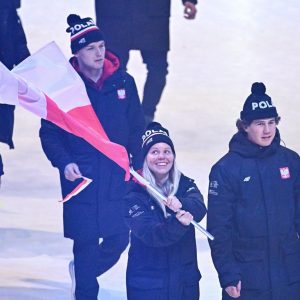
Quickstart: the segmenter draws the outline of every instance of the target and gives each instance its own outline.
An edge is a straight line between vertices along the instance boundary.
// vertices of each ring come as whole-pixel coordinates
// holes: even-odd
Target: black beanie
[[[240,119],[244,121],[251,122],[254,120],[267,118],[278,117],[278,114],[275,106],[273,106],[271,98],[266,94],[266,86],[262,83],[256,82],[252,84],[251,93],[246,100],[244,104],[243,109],[240,114]]]
[[[171,148],[175,156],[175,151],[173,143],[169,136],[169,134],[168,130],[162,127],[160,123],[156,122],[151,122],[147,127],[145,132],[142,137],[142,150],[143,158],[145,158],[148,152],[153,145],[159,143],[164,143],[168,144]]]
[[[101,30],[96,26],[94,22],[91,18],[87,18],[81,19],[80,16],[74,14],[70,14],[67,19],[67,22],[69,26],[65,31],[71,33],[71,46],[72,54],[76,53],[81,49],[91,43],[104,40],[104,36]]]

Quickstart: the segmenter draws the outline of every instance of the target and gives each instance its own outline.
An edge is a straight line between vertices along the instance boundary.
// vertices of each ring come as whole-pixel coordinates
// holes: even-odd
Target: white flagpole
[[[161,201],[165,201],[167,200],[165,196],[161,195],[147,180],[131,168],[130,169],[130,173],[141,183],[149,188]],[[191,222],[195,228],[196,228],[201,232],[207,237],[211,240],[214,240],[214,236],[212,235],[199,224],[196,221],[192,220],[192,222]]]

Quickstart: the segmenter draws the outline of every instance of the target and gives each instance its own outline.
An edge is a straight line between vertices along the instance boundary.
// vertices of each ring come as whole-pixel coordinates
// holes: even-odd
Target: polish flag
[[[0,103],[19,105],[40,117],[49,121],[55,124],[61,128],[85,140],[124,169],[126,173],[125,180],[129,180],[129,160],[127,151],[123,146],[110,141],[98,119],[92,107],[85,88],[83,81],[67,60],[55,42],[51,42],[40,50],[23,61],[10,72],[4,65],[0,63]]]
[[[68,201],[74,196],[78,194],[86,188],[93,180],[86,177],[82,176],[82,180],[80,184],[68,194],[61,200],[58,201],[60,202],[64,202]]]

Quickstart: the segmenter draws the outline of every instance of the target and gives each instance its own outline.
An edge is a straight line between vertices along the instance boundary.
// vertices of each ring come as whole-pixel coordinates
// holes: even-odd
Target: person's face
[[[248,137],[249,140],[257,145],[265,147],[265,146],[269,146],[272,142],[275,136],[276,130],[276,122],[275,118],[270,118],[268,119],[261,119],[252,121],[250,125],[244,128],[247,133]]]
[[[90,70],[99,70],[103,68],[104,61],[105,55],[105,42],[103,41],[96,41],[98,42],[93,42],[89,44],[85,47],[79,50],[75,55],[77,57],[79,65],[81,69]]]
[[[153,174],[155,178],[159,179],[166,176],[168,174],[172,167],[174,162],[174,155],[171,148],[168,144],[161,142],[163,143],[158,143],[153,145],[147,154],[146,159],[147,164],[150,170]]]

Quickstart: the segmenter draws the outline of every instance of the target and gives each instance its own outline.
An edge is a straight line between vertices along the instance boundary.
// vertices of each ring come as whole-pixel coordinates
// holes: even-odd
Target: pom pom
[[[146,129],[147,130],[153,130],[157,131],[162,130],[166,132],[167,134],[168,135],[169,135],[169,131],[166,128],[162,127],[162,125],[158,122],[153,122],[149,123]]]
[[[73,26],[74,25],[82,22],[82,20],[79,15],[74,14],[70,14],[67,18],[67,22],[69,26]]]
[[[161,128],[162,127],[160,123],[156,122],[150,122],[147,127],[146,129],[148,130],[158,128],[158,127]]]
[[[256,82],[252,84],[251,90],[252,94],[259,95],[264,95],[266,91],[266,88],[264,84],[262,83]]]

